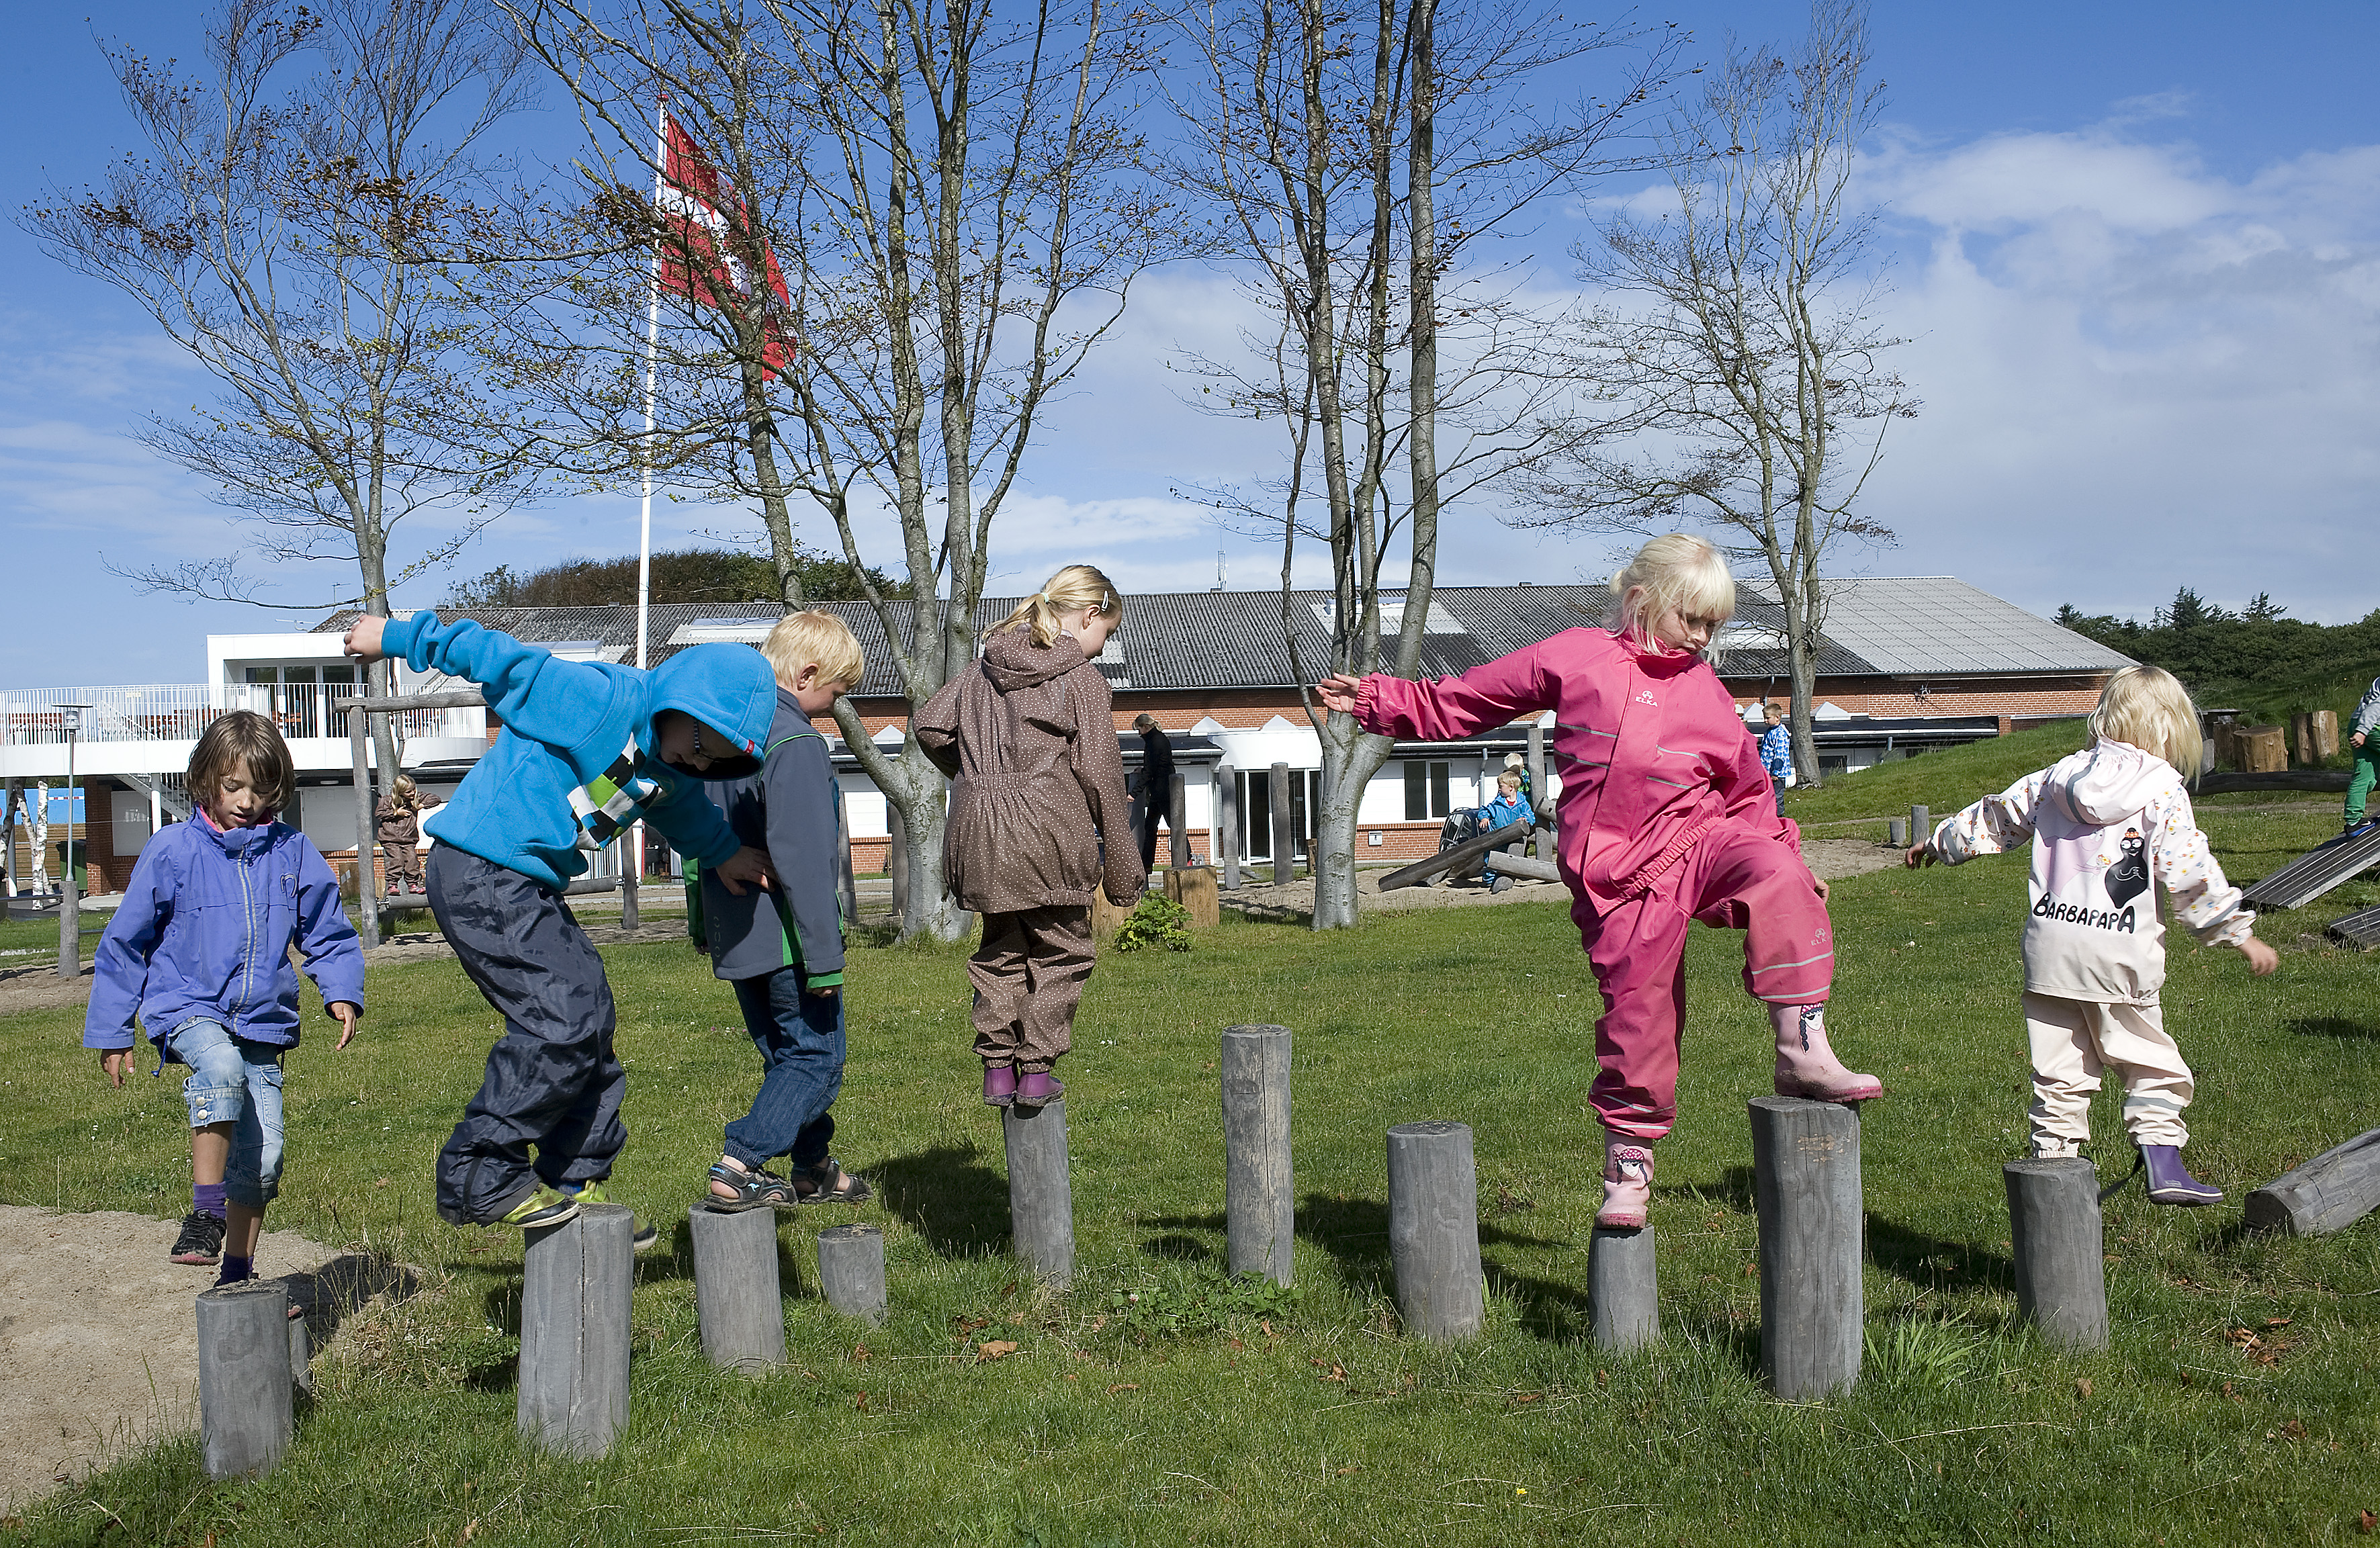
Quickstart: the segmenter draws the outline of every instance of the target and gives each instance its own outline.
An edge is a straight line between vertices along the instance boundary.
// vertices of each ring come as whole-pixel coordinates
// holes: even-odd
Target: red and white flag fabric
[[[748,234],[748,213],[699,145],[663,110],[663,164],[656,194],[657,207],[678,238],[664,247],[660,272],[661,287],[700,305],[724,310],[729,293],[747,301],[754,294],[747,264],[731,249],[727,209],[734,208]],[[792,360],[795,345],[785,327],[790,314],[790,296],[771,248],[763,237],[760,243],[767,284],[774,303],[764,307],[764,373],[772,379]]]

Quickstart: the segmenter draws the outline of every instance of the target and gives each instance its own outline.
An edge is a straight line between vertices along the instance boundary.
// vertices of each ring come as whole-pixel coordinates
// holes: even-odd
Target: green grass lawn
[[[632,1424],[608,1460],[580,1465],[529,1454],[513,1433],[518,1239],[445,1227],[431,1212],[430,1161],[478,1079],[492,1018],[450,961],[374,971],[366,1037],[342,1056],[320,1034],[290,1060],[290,1164],[273,1223],[425,1266],[432,1291],[349,1323],[318,1361],[319,1393],[281,1469],[263,1482],[208,1485],[189,1439],[133,1457],[36,1509],[18,1535],[33,1542],[475,1542],[1531,1543],[2352,1541],[2380,1490],[2380,1221],[2316,1241],[2244,1238],[2239,1193],[2380,1120],[2380,1013],[2368,961],[2301,944],[2348,895],[2267,922],[2283,970],[2255,981],[2234,953],[2174,949],[2167,1016],[2199,1076],[2191,1164],[2234,1196],[2216,1210],[2153,1210],[2135,1186],[2107,1205],[2112,1349],[2085,1358],[2046,1349],[2016,1322],[2000,1164],[2022,1147],[2027,1076],[2017,1005],[2022,859],[1839,882],[1838,1044],[1890,1089],[1864,1117],[1870,1363],[1852,1393],[1820,1406],[1780,1405],[1761,1388],[1746,1099],[1769,1088],[1766,1020],[1739,990],[1740,939],[1694,932],[1681,1128],[1658,1152],[1663,1346],[1640,1360],[1602,1357],[1586,1339],[1585,1265],[1600,1138],[1586,1111],[1596,997],[1563,909],[1548,904],[1379,915],[1347,937],[1231,922],[1184,955],[1103,956],[1067,1064],[1080,1269],[1071,1294],[1037,1296],[1008,1254],[999,1121],[976,1100],[961,954],[908,948],[856,952],[838,1155],[878,1183],[879,1203],[787,1222],[789,1366],[759,1382],[710,1371],[700,1357],[683,1213],[758,1075],[730,997],[682,947],[608,950],[631,1081],[619,1191],[669,1233],[638,1272]],[[76,1043],[79,1014],[11,1017],[0,1201],[175,1215],[188,1206],[179,1094],[145,1074],[111,1093]],[[1388,1273],[1384,1130],[1425,1117],[1475,1127],[1490,1326],[1469,1345],[1430,1348],[1398,1335]],[[1299,1241],[1293,1299],[1235,1293],[1223,1279],[1217,1034],[1243,1021],[1293,1028]],[[887,1229],[893,1310],[880,1329],[844,1323],[815,1299],[814,1231],[857,1217]],[[2205,813],[2227,868],[2254,877],[2325,835],[2336,817],[2312,805]],[[1940,812],[2008,780],[1937,754],[1818,792],[1905,780]],[[2108,1093],[2095,1112],[2108,1170],[2129,1166]]]

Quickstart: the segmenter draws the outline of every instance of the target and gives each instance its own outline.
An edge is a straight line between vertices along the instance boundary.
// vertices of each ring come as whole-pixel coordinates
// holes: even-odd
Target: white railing
[[[64,704],[86,704],[77,738],[83,743],[191,742],[225,711],[246,708],[269,717],[289,739],[344,738],[348,734],[347,715],[328,707],[334,699],[355,696],[358,689],[343,683],[254,684],[158,684],[0,691],[0,745],[63,744],[67,740]],[[400,738],[484,736],[483,709],[413,711],[395,718]]]

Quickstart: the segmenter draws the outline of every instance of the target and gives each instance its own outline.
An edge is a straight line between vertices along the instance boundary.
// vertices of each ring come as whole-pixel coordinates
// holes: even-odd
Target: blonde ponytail
[[[1102,616],[1121,615],[1121,596],[1107,576],[1093,565],[1075,564],[1066,566],[1050,577],[1037,593],[1022,601],[995,629],[1002,630],[1029,626],[1035,645],[1045,647],[1053,645],[1062,631],[1059,623],[1062,615],[1087,608]]]

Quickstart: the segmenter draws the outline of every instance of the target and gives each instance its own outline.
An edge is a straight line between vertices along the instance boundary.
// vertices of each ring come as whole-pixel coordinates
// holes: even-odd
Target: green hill
[[[1788,791],[1784,804],[1785,815],[1828,837],[1824,825],[1906,815],[1912,804],[1925,804],[1938,819],[1983,796],[2003,790],[2026,774],[2082,747],[2086,734],[2084,720],[2078,717],[1955,748],[1889,762],[1830,780],[1822,789]]]

